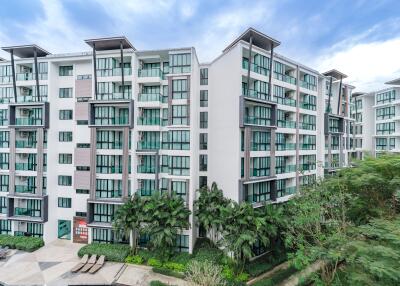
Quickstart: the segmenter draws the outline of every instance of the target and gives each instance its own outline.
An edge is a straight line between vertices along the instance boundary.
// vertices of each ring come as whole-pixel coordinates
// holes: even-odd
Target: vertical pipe
[[[249,44],[250,42],[249,49],[249,58],[248,62],[247,79],[247,93],[249,93],[250,87],[250,73],[252,61],[252,54],[251,56],[252,50],[252,46],[253,38],[251,33],[250,35],[250,39]]]
[[[39,73],[38,69],[37,54],[37,50],[35,46],[34,48],[34,58],[35,74],[36,86],[36,90],[37,102],[40,102],[40,98],[39,81]]]
[[[329,91],[328,96],[328,105],[326,109],[327,114],[328,113],[331,113],[331,102],[332,86],[332,77],[330,77]]]
[[[17,102],[17,96],[16,79],[15,69],[14,58],[14,54],[13,49],[10,50],[11,58],[12,74],[13,82],[14,98],[16,104]]]
[[[125,88],[124,79],[124,68],[123,51],[123,44],[121,40],[120,42],[120,51],[121,57],[120,55],[121,60],[120,58],[121,64],[121,71],[122,87],[122,97],[124,100],[124,95],[125,91],[124,93]]]
[[[95,43],[93,43],[93,60],[94,76],[94,93],[95,97],[94,99],[98,98],[97,97],[97,69],[96,54]]]

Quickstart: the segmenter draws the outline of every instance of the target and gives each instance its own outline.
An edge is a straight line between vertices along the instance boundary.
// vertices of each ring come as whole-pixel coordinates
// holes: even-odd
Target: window
[[[88,120],[77,120],[77,125],[88,125]]]
[[[202,171],[207,171],[207,166],[208,156],[203,154],[199,155],[199,170]]]
[[[73,89],[71,88],[60,88],[59,91],[59,98],[72,98],[73,96]]]
[[[76,144],[77,148],[90,148],[90,143],[78,143]]]
[[[189,73],[191,69],[190,70],[191,62],[191,56],[190,52],[185,54],[171,54],[169,57],[169,71],[171,74],[182,73]]]
[[[62,120],[72,120],[73,116],[73,111],[71,110],[60,110],[59,113],[59,119]]]
[[[208,128],[208,112],[200,112],[200,128]]]
[[[376,124],[376,134],[379,135],[384,135],[391,134],[395,132],[395,122],[388,122],[386,123],[380,123]]]
[[[76,194],[89,194],[90,190],[86,189],[76,189]]]
[[[207,150],[208,138],[208,133],[200,133],[200,150]]]
[[[248,124],[258,125],[269,126],[271,123],[271,108],[269,107],[259,106],[255,106],[251,108],[249,107],[245,107],[245,122]]]
[[[185,176],[189,175],[190,165],[189,160],[190,162],[190,157],[182,156],[171,156],[170,158],[171,162],[170,167],[170,173],[173,175],[181,175]]]
[[[9,234],[10,236],[11,232],[11,221],[9,220],[0,220],[0,234]],[[1,83],[1,79],[0,77],[0,81]]]
[[[0,192],[8,192],[9,190],[9,176],[7,175],[0,175]]]
[[[189,252],[189,236],[187,235],[177,235],[176,244],[176,251],[181,252]]]
[[[179,196],[185,201],[187,200],[187,195],[188,183],[185,181],[172,181],[171,185],[172,189],[172,192],[176,193]]]
[[[162,148],[168,150],[189,150],[190,148],[190,131],[173,130],[172,131],[164,132],[162,134]]]
[[[122,180],[104,179],[96,179],[96,192],[95,194],[96,198],[114,198],[121,197],[122,195]]]
[[[208,85],[208,68],[201,68],[200,71],[200,85]]]
[[[208,91],[206,90],[201,90],[200,93],[200,107],[208,107]]]
[[[7,212],[7,202],[8,198],[3,196],[1,196],[0,199],[0,213],[2,214],[6,214]]]
[[[383,104],[388,103],[395,100],[396,94],[395,90],[391,90],[391,91],[384,92],[382,93],[378,93],[376,96],[376,104]]]
[[[8,170],[9,168],[9,153],[0,153],[0,169]]]
[[[0,126],[4,126],[8,125],[8,110],[6,109],[0,109]]]
[[[96,173],[111,174],[122,174],[123,156],[121,155],[96,155]]]
[[[58,185],[61,186],[72,186],[72,176],[60,175],[58,177]]]
[[[393,106],[388,106],[390,107],[377,108],[376,111],[376,119],[379,120],[390,119],[395,116],[395,107]],[[361,113],[360,115],[362,115]]]
[[[59,76],[72,76],[73,74],[73,66],[60,66],[59,69]]]
[[[109,130],[105,131],[101,130],[97,130],[96,133],[96,145],[97,149],[122,149],[123,136],[123,132],[121,131],[113,131]]]
[[[89,74],[85,75],[77,75],[76,79],[79,80],[88,80],[92,78],[93,77]]]
[[[246,186],[247,190],[247,196],[246,201],[250,202],[251,203],[262,202],[269,201],[270,199],[271,186],[270,182],[260,182],[258,183],[250,184]]]
[[[206,187],[207,187],[207,176],[199,176],[199,188]]]
[[[0,131],[0,148],[8,148],[9,146],[9,131]]]
[[[85,212],[81,212],[77,211],[75,214],[75,216],[86,217],[87,215],[87,213]]]
[[[60,153],[59,156],[59,164],[72,164],[72,154],[70,154]]]
[[[316,168],[316,155],[301,155],[300,158],[300,170],[302,171],[307,170],[315,170]],[[335,155],[340,155],[338,154],[332,154]]]
[[[172,108],[172,125],[188,125],[188,106],[186,105],[173,105]]]
[[[13,87],[0,87],[0,103],[13,103],[14,101],[14,94]],[[0,84],[1,82],[1,76],[0,78]],[[1,70],[1,66],[0,68]]]
[[[58,207],[63,208],[71,208],[71,200],[72,202],[71,198],[59,197],[58,198]]]
[[[59,142],[71,142],[72,140],[72,132],[68,131],[60,131],[59,134]]]
[[[252,158],[252,171],[251,175],[255,177],[269,176],[270,174],[270,157],[256,157]]]
[[[251,151],[265,151],[270,150],[270,146],[271,136],[270,132],[258,131],[254,131],[252,132]]]
[[[185,79],[180,79],[176,80],[173,80],[172,83],[172,99],[187,99],[188,97],[188,81]]]
[[[115,213],[117,209],[117,206],[112,204],[101,204],[95,203],[94,206],[93,214],[93,218],[94,222],[108,222],[106,223],[112,222]]]

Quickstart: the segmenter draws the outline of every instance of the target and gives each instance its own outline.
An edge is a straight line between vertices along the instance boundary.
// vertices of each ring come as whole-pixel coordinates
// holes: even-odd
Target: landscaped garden
[[[44,242],[43,239],[35,237],[19,236],[14,236],[2,234],[0,236],[0,246],[4,247],[8,247],[11,249],[16,249],[25,251],[30,252],[32,252],[38,249],[43,246],[44,246]]]

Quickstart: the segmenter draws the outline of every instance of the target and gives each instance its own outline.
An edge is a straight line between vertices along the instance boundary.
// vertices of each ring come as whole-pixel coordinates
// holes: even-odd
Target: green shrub
[[[146,249],[140,249],[137,251],[137,255],[141,256],[142,257],[144,261],[148,261],[150,258],[154,257],[154,254],[148,250]]]
[[[175,255],[171,257],[170,261],[173,262],[181,264],[186,265],[189,263],[193,256],[188,253],[184,252],[179,252],[181,253],[176,253]]]
[[[97,256],[104,255],[105,256],[107,261],[122,262],[124,262],[126,258],[129,254],[131,249],[129,245],[123,244],[109,244],[94,243],[83,246],[78,252],[78,256],[81,257],[86,254],[90,255],[94,254],[99,255]]]
[[[130,256],[126,257],[125,261],[126,263],[137,264],[142,264],[144,263],[144,259],[141,256],[137,255],[128,255]]]
[[[215,248],[199,248],[195,256],[195,260],[200,261],[209,261],[214,264],[221,264],[221,260],[224,255],[223,251],[219,249]]]
[[[179,272],[184,272],[186,268],[186,265],[180,263],[172,262],[168,261],[170,262],[166,262],[163,264],[163,268],[164,268]]]
[[[192,260],[187,266],[186,277],[188,281],[195,285],[204,286],[225,286],[226,284],[224,278],[221,274],[222,270],[223,270],[222,266],[214,264],[207,260],[203,261]]]
[[[162,262],[159,260],[155,258],[150,258],[147,262],[148,265],[150,266],[159,268],[162,267]]]
[[[217,248],[213,242],[210,239],[206,238],[197,238],[195,244],[195,245],[193,249],[193,254],[197,254],[197,252],[199,249],[208,248]]]
[[[298,271],[297,269],[293,267],[288,267],[290,268],[280,270],[278,271],[270,277],[256,282],[256,283],[253,284],[253,286],[272,286],[280,284],[282,282]]]
[[[245,268],[246,272],[252,277],[256,277],[264,273],[269,271],[278,265],[282,263],[287,260],[286,254],[276,253],[272,255],[268,254],[254,260],[248,263],[247,264]]]
[[[249,278],[249,274],[244,272],[243,272],[238,275],[237,276],[235,280],[237,280],[239,282],[246,282]]]
[[[19,236],[4,235],[0,235],[0,246],[7,247],[8,247],[12,249],[17,249],[29,252],[32,252],[38,249],[43,246],[44,246],[44,242],[42,238],[35,237]]]
[[[181,273],[173,271],[173,270],[162,268],[157,267],[153,267],[153,272],[168,276],[171,276],[176,278],[183,279],[185,278],[185,275]]]
[[[231,266],[227,265],[226,264],[223,268],[222,274],[225,279],[228,280],[234,280],[235,276],[234,270]]]
[[[167,286],[170,284],[166,284],[160,281],[156,280],[157,281],[152,281],[150,282],[150,286]]]

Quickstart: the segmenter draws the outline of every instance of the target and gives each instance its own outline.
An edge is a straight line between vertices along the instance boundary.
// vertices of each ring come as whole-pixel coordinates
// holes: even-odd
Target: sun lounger
[[[97,261],[89,271],[90,274],[94,274],[95,273],[100,269],[101,269],[104,264],[105,260],[105,256],[103,255],[101,255]]]
[[[7,247],[0,249],[0,259],[2,259],[6,258],[7,255],[9,251],[9,248]]]
[[[92,255],[85,266],[79,271],[83,272],[87,272],[96,262],[97,257],[96,255]]]
[[[86,254],[81,258],[80,262],[71,269],[71,272],[75,272],[74,273],[79,271],[88,261],[88,254]]]

